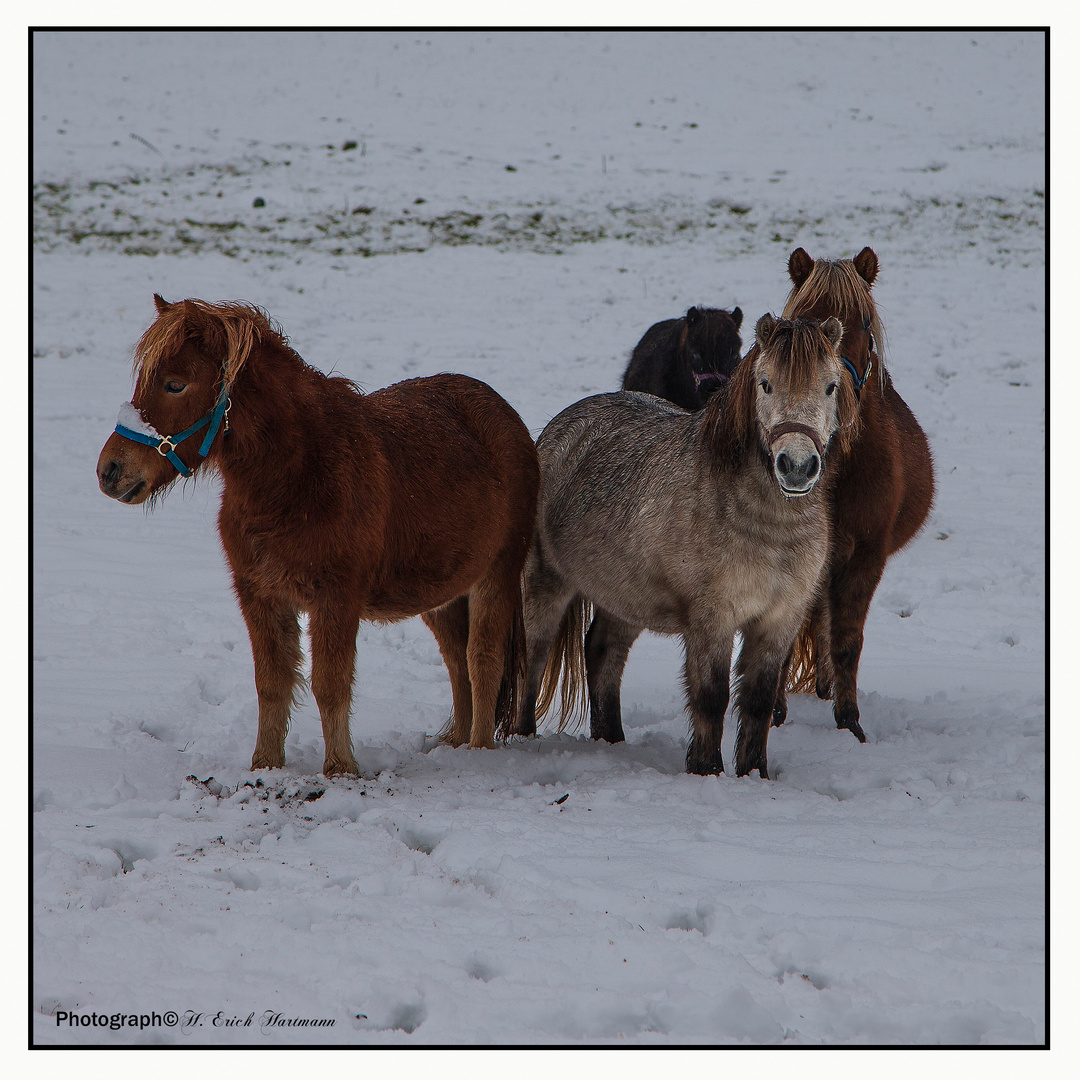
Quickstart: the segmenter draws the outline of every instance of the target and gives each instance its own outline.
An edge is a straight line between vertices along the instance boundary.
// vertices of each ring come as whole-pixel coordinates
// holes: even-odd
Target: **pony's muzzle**
[[[773,472],[782,492],[786,497],[793,498],[801,497],[812,491],[821,475],[824,450],[819,434],[807,425],[795,423],[782,423],[772,430],[769,439],[769,446],[773,453]]]
[[[814,487],[820,474],[820,459],[817,454],[812,452],[804,455],[790,454],[786,451],[782,451],[774,458],[774,472],[784,494],[790,497],[797,497],[808,493]]]
[[[111,453],[107,444],[99,457],[96,471],[99,487],[102,493],[118,501],[129,504],[142,502],[147,493],[148,482],[145,477],[130,472],[121,458]]]

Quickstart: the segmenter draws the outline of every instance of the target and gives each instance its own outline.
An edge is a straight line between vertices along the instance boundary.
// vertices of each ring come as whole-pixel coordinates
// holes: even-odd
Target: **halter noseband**
[[[114,431],[122,436],[138,443],[154,447],[160,455],[164,457],[185,477],[193,476],[193,471],[187,467],[175,452],[179,444],[209,424],[209,428],[198,451],[198,458],[205,458],[215,437],[224,419],[225,431],[229,430],[227,414],[231,405],[228,385],[224,380],[214,409],[183,431],[173,436],[159,436],[137,431],[118,422]]]
[[[728,381],[729,376],[720,372],[706,372],[700,373],[694,372],[693,375],[695,385],[695,389],[700,390],[702,382],[716,380],[722,383]]]
[[[820,435],[812,428],[804,424],[793,422],[781,422],[768,431],[768,444],[771,452],[772,445],[783,435],[790,433],[801,434],[809,438],[813,443],[821,460],[825,455],[825,450]]]

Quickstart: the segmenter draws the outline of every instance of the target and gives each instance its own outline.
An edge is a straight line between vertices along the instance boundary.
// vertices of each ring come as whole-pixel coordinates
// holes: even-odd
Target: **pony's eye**
[[[765,394],[770,394],[772,389],[771,384],[768,379],[761,379],[760,385]]]
[[[181,394],[186,388],[186,384],[177,380],[170,380],[165,383],[164,388],[167,394]]]
[[[837,385],[834,381],[828,385],[826,391],[826,395],[831,396],[835,392]]]

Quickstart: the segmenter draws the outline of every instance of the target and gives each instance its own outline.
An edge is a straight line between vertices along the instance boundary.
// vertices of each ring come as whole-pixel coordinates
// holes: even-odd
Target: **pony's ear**
[[[765,313],[758,321],[755,328],[755,337],[758,344],[764,348],[768,343],[777,324],[777,319],[770,313]]]
[[[833,350],[837,350],[843,335],[843,325],[840,320],[834,317],[830,317],[821,324],[821,329],[830,345]]]
[[[687,325],[691,327],[697,324],[701,319],[701,313],[696,306],[692,306],[687,310],[685,318],[686,318]]]
[[[795,250],[789,258],[788,267],[789,276],[796,289],[802,286],[814,268],[815,262],[804,249],[800,247]]]
[[[743,313],[739,307],[735,307],[731,312],[731,317],[737,330],[741,328],[743,317]]]
[[[853,260],[853,264],[856,270],[868,285],[872,285],[878,273],[879,265],[876,253],[867,245]]]
[[[155,293],[153,296],[153,300],[158,314],[164,314],[172,306],[159,295]]]

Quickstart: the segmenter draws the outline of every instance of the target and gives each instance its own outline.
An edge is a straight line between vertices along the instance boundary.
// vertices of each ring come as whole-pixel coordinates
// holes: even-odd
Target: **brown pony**
[[[793,693],[814,690],[822,700],[833,696],[836,725],[851,731],[860,742],[865,741],[857,701],[857,672],[868,610],[888,558],[906,545],[924,525],[934,497],[933,464],[928,442],[915,417],[896,391],[882,359],[883,331],[871,292],[879,267],[875,251],[866,246],[853,260],[815,261],[800,247],[790,255],[788,270],[793,286],[782,315],[785,319],[838,317],[844,326],[842,357],[859,399],[857,432],[848,447],[842,448],[830,478],[832,533],[830,556],[825,584],[795,644],[787,678],[781,683],[773,723],[782,724],[786,717],[785,684]]]
[[[357,774],[348,723],[360,620],[394,621],[420,613],[434,634],[450,673],[454,713],[443,734],[456,746],[493,747],[496,719],[512,717],[524,662],[521,577],[534,526],[540,472],[533,441],[516,411],[486,384],[460,374],[413,379],[366,395],[347,379],[326,376],[304,363],[264,311],[244,303],[167,302],[155,294],[158,316],[135,348],[135,392],[97,461],[101,491],[129,505],[152,500],[204,462],[224,479],[218,527],[252,645],[260,718],[251,769],[282,767],[291,706],[302,683],[299,612],[309,614],[312,689],[320,712],[325,743],[324,774]]]

